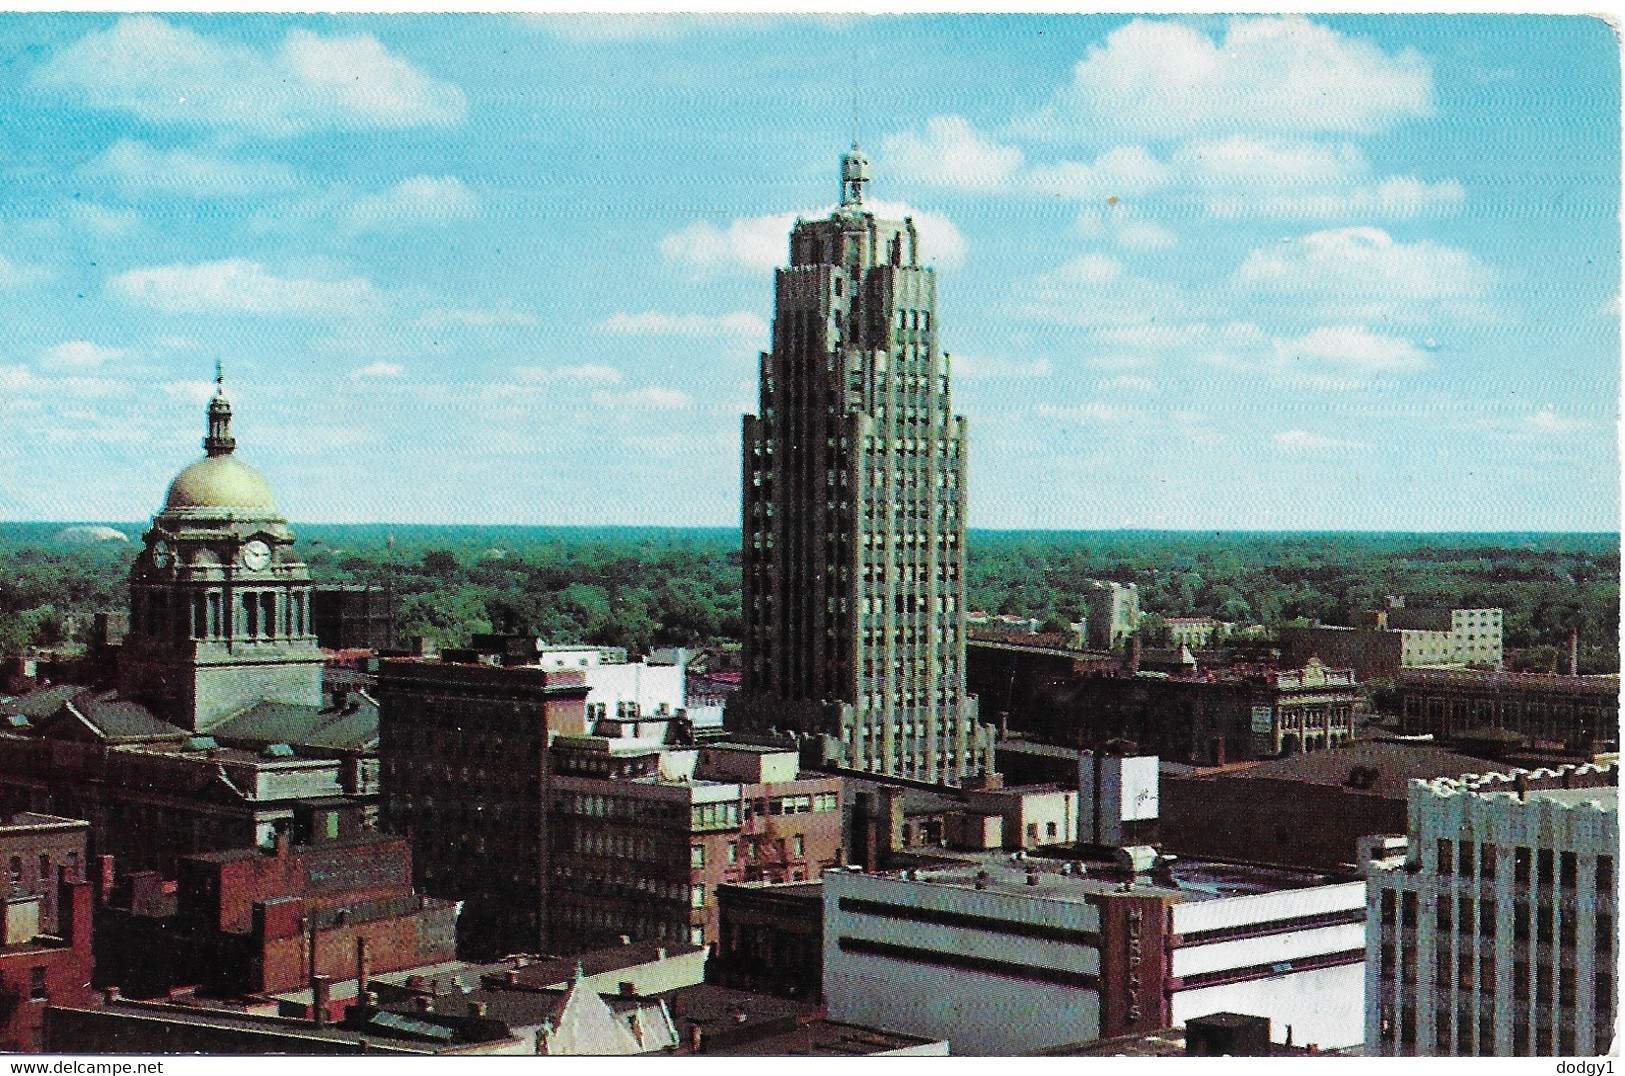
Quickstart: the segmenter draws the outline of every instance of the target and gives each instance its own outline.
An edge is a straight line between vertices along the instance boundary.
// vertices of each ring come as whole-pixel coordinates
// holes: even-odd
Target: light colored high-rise
[[[1137,584],[1098,580],[1086,580],[1081,591],[1083,609],[1086,620],[1086,638],[1089,646],[1096,649],[1115,649],[1125,643],[1139,629],[1140,611]]]
[[[935,782],[956,783],[992,767],[992,729],[977,723],[975,702],[964,691],[966,420],[952,412],[949,357],[939,349],[935,271],[923,263],[915,222],[882,220],[863,202],[870,164],[856,146],[842,160],[842,204],[825,220],[798,221],[790,237],[790,265],[777,271],[772,350],[760,359],[760,412],[743,423],[743,592],[745,625],[743,687],[727,718],[735,728],[797,733],[810,753],[836,765]]]
[[[1619,849],[1617,766],[1583,766],[1411,783],[1408,851],[1372,862],[1369,870],[1365,1049],[1372,1055],[1473,1056],[1569,1056],[1608,1053],[1614,1041],[1617,988],[1617,854]]]

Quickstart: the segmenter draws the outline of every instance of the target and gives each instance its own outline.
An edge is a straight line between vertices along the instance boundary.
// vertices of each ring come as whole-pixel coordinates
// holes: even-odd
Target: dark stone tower
[[[293,535],[275,509],[269,485],[256,470],[237,459],[230,427],[232,409],[217,370],[217,392],[209,404],[205,457],[184,469],[171,483],[163,508],[144,537],[145,548],[130,571],[130,628],[120,658],[120,687],[125,696],[147,704],[159,717],[203,733],[232,715],[263,700],[320,706],[322,660],[311,623],[309,574],[293,551]]]
[[[992,768],[992,730],[978,723],[976,705],[964,690],[966,419],[952,413],[949,358],[938,349],[934,269],[922,265],[915,222],[882,221],[863,205],[869,162],[856,146],[842,160],[842,203],[828,219],[797,222],[790,238],[790,267],[777,271],[772,350],[760,359],[760,415],[743,418],[744,679],[727,721],[735,729],[795,732],[825,760],[843,766],[932,782],[957,783]]]

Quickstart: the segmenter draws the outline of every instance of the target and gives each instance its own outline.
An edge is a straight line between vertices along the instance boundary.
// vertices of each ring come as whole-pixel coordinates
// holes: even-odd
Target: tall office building
[[[1406,850],[1369,863],[1365,1052],[1374,1056],[1578,1056],[1609,1053],[1616,1037],[1618,954],[1617,941],[1618,765],[1608,764],[1411,782],[1409,797],[1409,840],[1370,838]]]
[[[923,264],[914,220],[882,221],[864,203],[869,161],[855,146],[842,160],[842,203],[827,219],[797,222],[790,239],[790,266],[777,271],[772,350],[760,356],[760,416],[745,416],[743,429],[744,665],[742,690],[727,719],[735,728],[791,731],[827,763],[923,780],[954,784],[992,767],[992,730],[978,723],[975,701],[964,690],[966,419],[951,412],[949,357],[939,350],[934,271]]]

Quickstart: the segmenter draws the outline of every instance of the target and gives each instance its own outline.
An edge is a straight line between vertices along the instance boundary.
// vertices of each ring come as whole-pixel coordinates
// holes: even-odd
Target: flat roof
[[[1100,860],[1062,860],[1032,857],[1014,861],[1009,853],[998,852],[974,856],[952,865],[883,872],[882,876],[897,879],[912,874],[915,881],[974,889],[982,872],[986,873],[983,887],[990,891],[1067,902],[1084,902],[1094,896],[1124,891],[1126,883],[1134,893],[1190,902],[1261,894],[1333,884],[1340,879],[1326,873],[1198,858],[1175,858],[1153,872],[1134,874],[1112,862]],[[1037,873],[1037,885],[1028,883],[1029,873]]]
[[[1618,812],[1619,790],[1617,786],[1601,786],[1588,788],[1529,790],[1527,798],[1546,800],[1565,805],[1574,805],[1586,803],[1594,803],[1601,807]]]

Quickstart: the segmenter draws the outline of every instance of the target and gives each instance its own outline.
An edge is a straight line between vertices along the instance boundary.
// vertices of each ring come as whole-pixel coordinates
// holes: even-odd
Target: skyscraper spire
[[[851,151],[842,157],[842,175],[843,189],[841,206],[860,206],[863,202],[864,186],[870,179],[869,161],[855,139]]]
[[[216,392],[208,406],[208,431],[203,443],[207,456],[214,457],[228,455],[234,451],[235,441],[230,432],[231,406],[224,389],[223,363],[217,357],[216,368]]]

